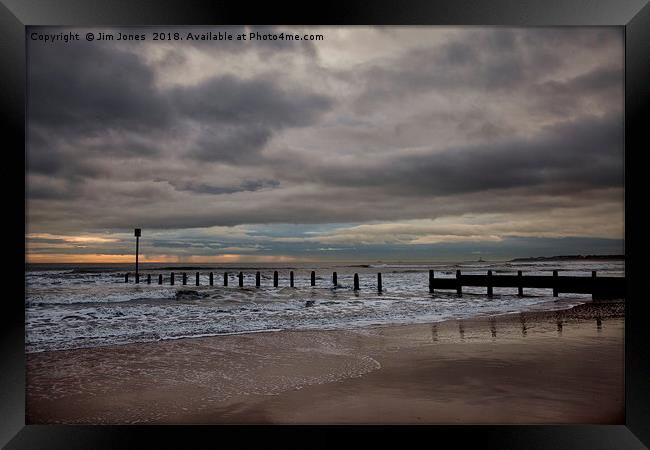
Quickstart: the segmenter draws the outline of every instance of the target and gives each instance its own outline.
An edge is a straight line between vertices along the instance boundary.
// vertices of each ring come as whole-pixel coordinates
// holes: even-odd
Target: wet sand
[[[98,424],[153,423],[479,423],[595,423],[624,424],[624,306],[622,302],[587,303],[566,311],[536,312],[423,325],[393,326],[340,331],[288,331],[212,337],[88,349],[27,354],[27,423],[94,423]]]

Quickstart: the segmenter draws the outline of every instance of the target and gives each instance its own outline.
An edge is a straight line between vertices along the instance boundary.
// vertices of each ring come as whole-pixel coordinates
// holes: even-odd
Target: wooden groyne
[[[523,275],[521,270],[515,275],[500,275],[496,276],[490,271],[485,275],[464,275],[458,270],[455,278],[436,278],[432,269],[429,273],[429,289],[431,294],[437,289],[452,289],[462,296],[462,287],[486,287],[488,297],[493,295],[493,287],[518,288],[518,295],[523,297],[525,288],[551,289],[555,298],[561,293],[569,293],[592,294],[593,299],[616,298],[623,298],[625,294],[625,277],[598,277],[594,270],[591,277],[579,276],[559,276],[555,269],[552,276],[536,275]]]
[[[556,298],[560,293],[591,294],[593,299],[625,298],[625,277],[598,277],[596,271],[592,272],[591,276],[559,276],[558,271],[554,270],[551,275],[525,275],[519,270],[516,275],[494,275],[490,269],[485,275],[463,274],[457,269],[455,278],[444,278],[436,277],[434,270],[429,270],[429,293],[434,294],[436,290],[455,290],[458,296],[462,296],[464,287],[486,287],[486,296],[493,296],[495,287],[500,288],[517,288],[518,296],[524,296],[524,288],[550,289]],[[377,272],[376,289],[380,294],[383,290],[382,274]],[[360,291],[359,274],[354,272],[353,279],[353,291]],[[279,271],[273,271],[273,287],[279,287]],[[316,287],[316,271],[310,271],[310,286]],[[255,287],[261,287],[261,274],[258,270],[255,274]],[[239,287],[244,287],[244,273],[240,271],[237,275]],[[332,272],[332,287],[338,287],[338,272]],[[289,272],[289,286],[294,288],[294,271]],[[209,285],[214,286],[214,272],[209,272]],[[223,273],[223,286],[228,286],[228,272]],[[195,273],[195,285],[200,286],[200,272]],[[182,272],[182,284],[187,286],[187,273]],[[170,285],[174,285],[175,273],[171,272],[169,280]],[[158,284],[163,285],[163,274],[158,274]],[[129,273],[125,273],[125,283],[129,283]],[[147,284],[151,284],[151,275],[147,275]],[[139,283],[139,274],[135,275],[135,283]]]

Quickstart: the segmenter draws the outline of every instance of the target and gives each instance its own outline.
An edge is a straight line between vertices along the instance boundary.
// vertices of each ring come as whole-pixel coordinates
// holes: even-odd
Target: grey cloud
[[[183,191],[188,191],[196,193],[216,195],[227,194],[231,194],[239,192],[254,192],[263,189],[272,189],[280,186],[280,182],[276,180],[268,180],[263,179],[259,180],[245,180],[238,186],[218,186],[205,183],[198,183],[191,181],[170,181],[170,183],[176,190]]]
[[[210,79],[197,86],[177,88],[170,94],[175,106],[183,115],[201,122],[261,124],[271,126],[303,126],[309,124],[323,111],[331,107],[331,101],[326,97],[312,93],[302,92],[297,88],[290,91],[280,89],[275,82],[263,79],[241,80],[230,75]]]
[[[352,73],[343,72],[338,75],[347,80],[364,79],[365,90],[357,98],[357,107],[362,111],[366,111],[387,100],[434,90],[456,94],[474,90],[492,90],[514,92],[520,89],[526,90],[520,94],[537,96],[537,85],[546,76],[570,64],[570,51],[584,51],[584,46],[621,46],[621,36],[612,30],[607,30],[597,33],[578,30],[574,33],[562,31],[554,28],[536,29],[485,29],[470,31],[450,42],[437,46],[412,49],[390,60],[374,62]],[[607,61],[614,67],[612,75],[622,70],[621,61]],[[592,80],[576,80],[582,89],[582,83],[589,84]],[[606,83],[621,81],[611,78],[601,80]]]
[[[210,79],[196,86],[176,88],[169,94],[180,118],[189,118],[200,124],[200,134],[186,155],[202,161],[211,161],[231,163],[243,162],[252,163],[276,131],[288,127],[302,127],[315,122],[320,115],[332,107],[333,102],[325,96],[296,89],[289,91],[279,88],[276,83],[266,79],[240,80],[229,75]]]
[[[40,45],[31,45],[29,55],[29,77],[28,104],[30,120],[36,124],[56,126],[60,130],[71,128],[79,132],[90,134],[113,128],[146,130],[152,127],[164,127],[169,123],[168,105],[154,86],[154,73],[136,54],[113,47],[80,43],[73,45],[58,46],[55,52],[51,47]]]
[[[224,246],[221,243],[215,242],[197,240],[193,241],[183,240],[174,241],[176,240],[171,240],[153,239],[147,244],[152,247],[165,248],[172,248],[185,249],[189,247],[196,248],[218,249]]]
[[[574,49],[582,51],[602,51],[605,47],[613,45],[617,46],[622,43],[623,35],[623,27],[531,27],[524,29],[520,36],[521,42],[532,47],[533,46],[553,49],[564,48]]]
[[[187,153],[189,157],[204,161],[209,161],[230,163],[253,162],[273,134],[268,127],[251,125],[237,126],[216,126],[203,131]]]
[[[47,133],[38,130],[32,125],[29,132],[26,171],[33,173],[52,175],[57,173],[63,170],[65,166],[64,159],[60,153],[56,151],[57,148],[53,138],[47,139]]]
[[[84,178],[106,177],[110,171],[101,157],[112,155],[119,157],[128,156],[154,155],[160,152],[151,139],[171,127],[168,104],[154,86],[154,73],[137,55],[114,47],[81,43],[53,47],[31,44],[29,49],[28,106],[28,147],[27,170],[31,173],[40,173],[75,181]],[[84,192],[78,186],[64,191],[59,189],[49,193],[37,186],[30,188],[30,194],[40,197],[80,197]]]
[[[531,96],[540,108],[558,114],[571,114],[579,110],[585,101],[596,100],[605,105],[612,111],[622,111],[622,97],[624,74],[623,67],[616,63],[599,67],[589,72],[575,77],[566,81],[544,81],[531,87]]]
[[[57,182],[30,179],[27,184],[26,197],[31,200],[71,200],[82,195],[80,194],[78,187],[78,183],[73,183],[65,181]]]
[[[280,186],[280,182],[276,180],[267,180],[261,179],[263,180],[247,180],[243,182],[241,186],[245,189],[249,191],[255,191],[266,188],[275,188]]]
[[[186,156],[203,161],[212,161],[226,163],[257,163],[261,151],[276,131],[289,127],[303,127],[315,122],[319,116],[332,107],[333,102],[325,96],[296,89],[289,91],[281,89],[273,82],[265,79],[239,80],[231,76],[224,76],[210,79],[196,86],[177,88],[172,91],[170,95],[180,118],[189,118],[200,124],[200,134],[188,151]]]
[[[538,69],[536,60],[544,57],[547,66],[559,64],[550,54],[542,53],[538,50],[536,55],[530,55],[518,44],[516,30],[502,30],[490,31],[482,30],[438,47],[427,47],[410,50],[392,60],[373,63],[366,67],[363,74],[353,73],[340,75],[346,78],[358,77],[365,80],[366,89],[358,100],[360,106],[364,109],[390,98],[398,98],[403,95],[411,95],[434,89],[464,90],[477,88],[490,89],[511,89],[531,75],[535,75],[532,69]]]
[[[517,140],[466,147],[452,147],[439,154],[434,152],[425,156],[396,156],[376,161],[364,161],[354,167],[322,165],[303,172],[291,171],[295,175],[303,175],[305,179],[316,179],[325,185],[344,186],[374,187],[382,191],[399,192],[405,195],[448,195],[489,190],[546,185],[560,186],[567,195],[586,188],[622,186],[623,165],[622,152],[622,118],[616,114],[603,118],[588,117],[575,122],[548,127],[539,135],[527,140]]]

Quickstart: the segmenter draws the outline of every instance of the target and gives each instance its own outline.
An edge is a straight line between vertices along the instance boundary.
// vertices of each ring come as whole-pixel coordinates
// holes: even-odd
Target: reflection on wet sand
[[[564,320],[562,311],[558,311],[555,313],[557,324],[557,332],[558,336],[562,336],[563,326],[563,320]]]
[[[519,313],[510,317],[502,316],[492,316],[481,320],[469,319],[457,320],[450,323],[434,323],[429,326],[431,342],[439,342],[453,340],[470,341],[484,339],[488,331],[492,341],[504,339],[526,338],[539,333],[552,333],[560,337],[567,332],[573,330],[575,321],[566,310],[549,312],[545,319],[541,319],[534,313]],[[597,333],[603,332],[603,317],[599,315],[591,318],[585,322],[595,320]]]

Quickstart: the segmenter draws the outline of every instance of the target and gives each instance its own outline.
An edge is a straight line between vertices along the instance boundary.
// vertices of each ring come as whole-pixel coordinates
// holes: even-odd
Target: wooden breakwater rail
[[[591,276],[559,276],[557,270],[552,271],[552,276],[544,275],[523,275],[522,271],[518,271],[516,275],[493,275],[492,271],[488,270],[486,275],[463,274],[457,269],[455,278],[436,278],[434,270],[429,270],[429,293],[433,294],[437,290],[455,290],[458,295],[462,297],[463,287],[485,287],[487,296],[493,296],[493,288],[518,288],[518,296],[524,296],[524,288],[552,289],[554,298],[561,293],[568,293],[591,294],[593,299],[625,298],[625,277],[598,277],[596,271],[592,271]],[[383,292],[382,274],[377,272],[377,282],[376,287],[378,292]],[[353,290],[360,291],[359,276],[356,272],[353,278]],[[237,275],[239,288],[244,286],[244,273],[240,271]],[[279,287],[279,276],[278,271],[274,271],[273,278],[273,287]],[[261,275],[258,270],[255,275],[255,287],[261,287]],[[311,271],[310,282],[311,287],[316,286],[316,271]],[[336,271],[332,273],[332,287],[338,286],[338,276]],[[181,285],[187,285],[187,272],[181,272]],[[289,272],[289,286],[294,288],[294,271]],[[223,272],[223,286],[228,286],[229,272]],[[200,272],[195,272],[195,285],[200,286]],[[214,273],[209,271],[209,285],[214,286]],[[169,280],[171,286],[175,284],[175,273],[171,272]],[[163,275],[159,273],[157,281],[159,285],[163,285]],[[146,280],[146,284],[151,284],[152,278],[148,273]],[[140,276],[136,272],[135,283],[140,283]],[[129,273],[125,273],[125,283],[129,283]]]
[[[462,287],[486,287],[488,296],[493,295],[493,287],[518,288],[518,296],[523,296],[523,288],[529,288],[552,289],[554,298],[561,293],[570,293],[591,294],[593,299],[624,298],[625,294],[625,277],[597,277],[596,271],[592,271],[591,277],[585,276],[559,276],[557,270],[552,271],[552,276],[536,275],[523,275],[521,270],[515,275],[501,275],[495,276],[490,269],[486,275],[464,275],[458,269],[455,278],[435,278],[433,271],[429,271],[429,289],[432,294],[435,289],[455,289],[458,294],[462,295]]]

